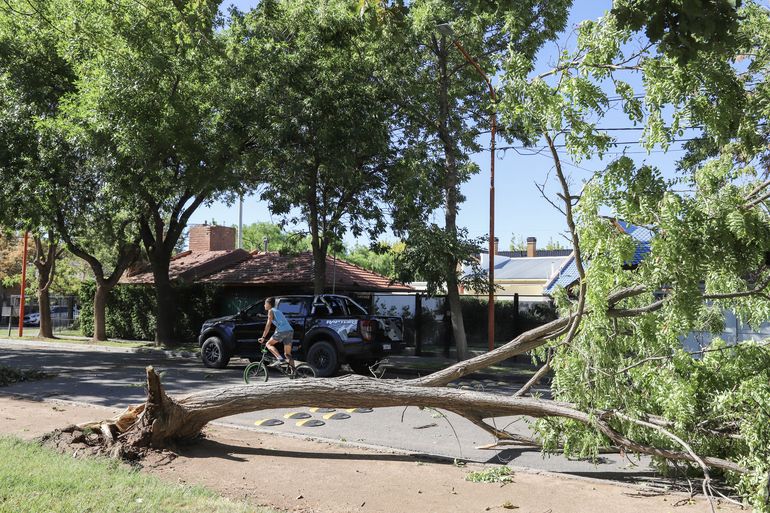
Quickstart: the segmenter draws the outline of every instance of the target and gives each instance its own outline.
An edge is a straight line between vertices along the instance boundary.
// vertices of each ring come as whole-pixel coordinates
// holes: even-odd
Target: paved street
[[[543,458],[537,449],[521,448],[498,450],[482,450],[475,448],[492,442],[490,435],[460,417],[450,413],[419,409],[415,407],[347,410],[317,410],[309,405],[304,408],[285,410],[268,410],[243,414],[221,419],[219,423],[291,436],[306,436],[348,443],[357,443],[443,457],[458,458],[481,462],[502,462],[517,466],[588,476],[632,480],[651,478],[652,474],[646,464],[634,465],[618,455],[604,455],[598,465],[585,461],[568,460],[560,455]],[[242,372],[247,361],[234,360],[226,370],[205,369],[197,359],[169,356],[157,351],[133,352],[120,348],[97,348],[76,344],[20,342],[0,339],[0,364],[18,368],[42,370],[56,375],[50,379],[20,383],[0,389],[0,394],[13,394],[42,399],[48,398],[121,408],[144,401],[144,368],[152,364],[162,375],[162,382],[170,395],[182,395],[203,389],[242,383]],[[476,381],[465,379],[452,386],[480,388],[496,393],[509,393],[514,389],[506,383],[490,380]],[[512,417],[497,419],[497,425],[522,434],[529,434],[526,419]]]

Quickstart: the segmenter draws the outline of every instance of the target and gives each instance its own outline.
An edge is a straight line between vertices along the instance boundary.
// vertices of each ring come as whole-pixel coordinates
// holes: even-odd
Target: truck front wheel
[[[318,341],[311,346],[308,352],[307,361],[316,371],[317,377],[328,377],[333,375],[337,372],[339,365],[339,359],[335,347],[330,343],[326,341]]]
[[[205,366],[211,368],[225,368],[229,361],[230,357],[226,350],[222,341],[219,337],[211,336],[205,340],[201,347],[201,358]]]

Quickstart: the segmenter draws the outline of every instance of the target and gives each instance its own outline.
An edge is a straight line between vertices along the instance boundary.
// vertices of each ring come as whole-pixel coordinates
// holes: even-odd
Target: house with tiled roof
[[[218,287],[225,289],[225,296],[239,305],[270,295],[313,293],[314,287],[314,263],[312,253],[282,254],[275,252],[250,252],[235,248],[235,229],[231,227],[204,225],[198,225],[190,227],[189,238],[189,249],[173,257],[170,264],[169,274],[173,283],[196,284]],[[325,291],[353,295],[359,298],[368,297],[372,294],[415,292],[410,286],[399,283],[392,283],[388,278],[341,259],[328,256],[326,263],[326,282]],[[148,285],[155,283],[152,271],[147,265],[129,269],[120,280],[121,284]]]

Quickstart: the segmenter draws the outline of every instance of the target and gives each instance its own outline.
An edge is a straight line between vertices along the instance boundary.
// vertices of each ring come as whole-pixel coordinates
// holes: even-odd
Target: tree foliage
[[[765,369],[770,353],[765,343],[749,342],[731,345],[717,339],[709,347],[687,348],[682,338],[693,331],[721,334],[724,329],[724,310],[733,310],[743,323],[756,326],[770,318],[770,299],[764,291],[770,281],[766,258],[770,249],[770,219],[767,208],[766,128],[768,11],[749,1],[736,16],[735,46],[689,47],[686,60],[664,36],[660,45],[636,47],[623,12],[581,24],[576,50],[564,53],[552,71],[536,74],[528,60],[512,52],[506,72],[502,111],[506,124],[522,128],[530,139],[547,142],[561,186],[561,201],[583,269],[575,287],[556,294],[563,317],[571,319],[568,330],[535,352],[554,369],[553,396],[605,420],[628,438],[652,446],[731,459],[749,471],[726,473],[758,511],[767,511],[768,449],[770,442],[765,406],[770,395]],[[612,95],[630,121],[643,127],[641,142],[645,148],[667,147],[689,127],[697,131],[684,158],[662,170],[636,161],[626,155],[610,159],[583,185],[579,195],[570,192],[571,182],[561,166],[562,159],[585,160],[606,154],[616,140],[600,126],[613,108]],[[568,454],[595,455],[609,435],[582,423],[566,420],[543,420],[536,424],[546,448],[562,446]],[[614,219],[620,219],[651,231],[649,244],[630,237]],[[692,29],[705,34],[715,30],[712,24],[693,21]],[[705,491],[709,485],[708,465],[703,465]],[[635,92],[631,83],[644,84],[643,94]],[[658,14],[635,3],[648,16]],[[658,458],[664,469],[670,457]]]
[[[259,170],[265,182],[261,198],[267,201],[272,212],[285,217],[288,223],[306,225],[314,255],[316,293],[323,293],[326,256],[331,246],[348,232],[358,236],[365,232],[374,237],[386,228],[382,202],[392,158],[388,75],[380,62],[384,28],[358,13],[351,2],[338,0],[313,1],[287,0],[264,3],[244,16],[237,17],[230,28],[231,39],[239,44],[237,66],[242,79],[241,88],[272,99],[263,105],[261,114],[269,130],[258,123],[250,133],[255,143],[250,155],[250,165]]]

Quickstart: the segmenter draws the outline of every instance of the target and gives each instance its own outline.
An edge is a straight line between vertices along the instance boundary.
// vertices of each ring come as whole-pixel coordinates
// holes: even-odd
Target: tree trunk
[[[314,294],[319,295],[325,293],[326,283],[326,256],[327,254],[325,248],[321,244],[318,248],[314,243],[313,248],[314,274]]]
[[[41,287],[37,292],[40,316],[39,332],[39,336],[45,338],[54,338],[53,333],[53,329],[51,315],[51,307],[49,289]],[[40,276],[40,284],[44,283],[48,281],[48,276],[41,273]]]
[[[155,283],[156,301],[157,305],[156,316],[156,335],[155,344],[158,346],[165,345],[173,348],[177,343],[175,336],[174,330],[176,314],[175,309],[174,293],[168,273],[169,262],[156,262],[151,259]]]
[[[39,336],[43,338],[54,338],[51,316],[50,291],[50,287],[53,282],[55,274],[55,263],[59,255],[57,251],[57,243],[54,238],[54,233],[49,229],[47,243],[47,248],[41,235],[34,236],[34,241],[36,249],[36,256],[34,260],[34,264],[38,272],[38,298],[40,319],[39,330]]]
[[[453,239],[457,239],[457,227],[456,222],[458,199],[458,180],[457,159],[455,153],[456,144],[449,125],[450,108],[448,91],[450,79],[447,67],[448,59],[446,38],[442,36],[441,43],[436,50],[440,72],[439,89],[439,111],[440,115],[439,134],[443,144],[445,176],[444,182],[445,206],[445,229]],[[464,326],[458,284],[457,271],[458,263],[453,257],[446,262],[446,282],[448,299],[451,315],[451,321],[458,361],[466,360],[467,356],[467,341]]]
[[[107,340],[106,327],[106,308],[107,298],[111,287],[97,281],[96,289],[94,295],[93,306],[94,331],[92,340],[96,342]]]

